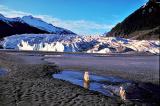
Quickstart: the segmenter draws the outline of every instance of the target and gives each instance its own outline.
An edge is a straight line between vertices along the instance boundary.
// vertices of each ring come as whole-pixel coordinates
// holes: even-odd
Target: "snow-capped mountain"
[[[1,13],[0,16],[0,21],[1,21],[5,22],[9,24],[11,22],[19,22],[24,23],[23,19],[22,21],[21,18],[18,17],[14,18],[10,18],[4,17]]]
[[[0,16],[0,39],[4,37],[16,34],[32,33],[38,34],[39,33],[50,33],[43,30],[37,28],[29,25],[26,23],[20,18],[19,17],[15,18],[10,18],[4,17],[1,13]]]
[[[70,31],[69,30],[54,26],[53,25],[48,23],[44,21],[39,18],[36,18],[30,15],[31,16],[26,16],[22,17],[22,20],[28,24],[35,27],[40,29],[43,30],[44,30],[53,34],[76,34]]]
[[[4,17],[1,13],[0,16],[0,38],[1,38],[12,35],[17,34],[31,34],[29,33],[36,34],[52,34],[50,33],[57,34],[76,34],[66,29],[61,28],[57,27],[54,26],[45,22],[38,18],[34,18],[33,16],[25,16],[21,18],[19,17],[14,18],[10,18]]]
[[[77,52],[96,53],[117,53],[136,52],[149,52],[151,53],[158,54],[160,53],[159,48],[160,50],[160,43],[157,39],[157,41],[149,40],[133,40],[121,38],[112,37],[94,36],[88,36],[70,35],[66,35],[48,34],[24,34],[20,35],[15,35],[8,37],[5,38],[3,42],[3,48],[10,49],[25,50],[44,51],[66,52]]]

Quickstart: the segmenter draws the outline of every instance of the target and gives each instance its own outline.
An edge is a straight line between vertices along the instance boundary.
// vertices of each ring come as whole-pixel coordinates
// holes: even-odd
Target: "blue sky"
[[[32,15],[42,18],[42,19],[55,25],[69,29],[79,34],[102,34],[107,31],[108,31],[115,25],[119,22],[120,22],[126,17],[145,3],[148,1],[146,0],[0,0],[0,13],[4,14],[6,16],[11,17],[27,15],[31,14]]]

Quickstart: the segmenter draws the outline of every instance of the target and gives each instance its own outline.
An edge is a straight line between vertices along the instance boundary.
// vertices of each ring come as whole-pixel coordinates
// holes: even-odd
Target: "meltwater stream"
[[[105,95],[112,97],[117,96],[115,95],[119,96],[119,92],[120,88],[121,85],[126,83],[130,83],[131,81],[126,80],[116,77],[109,77],[111,76],[106,77],[90,74],[89,75],[89,80],[88,82],[84,81],[84,74],[83,72],[68,70],[64,70],[59,73],[53,74],[53,78],[55,78],[71,82],[73,84],[79,85],[87,89],[99,92]]]

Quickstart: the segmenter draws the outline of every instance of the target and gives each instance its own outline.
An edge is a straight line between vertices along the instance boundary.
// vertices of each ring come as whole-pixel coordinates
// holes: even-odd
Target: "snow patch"
[[[36,18],[30,15],[31,16],[26,16],[22,17],[22,20],[28,24],[32,26],[36,27],[42,30],[44,30],[51,33],[62,34],[65,32],[72,34],[74,33],[70,31],[69,30],[57,27],[53,26],[53,25],[48,23],[44,21],[39,18]]]

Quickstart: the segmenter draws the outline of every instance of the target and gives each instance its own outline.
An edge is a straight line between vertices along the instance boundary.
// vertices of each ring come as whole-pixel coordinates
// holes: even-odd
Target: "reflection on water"
[[[53,77],[59,79],[65,80],[77,85],[79,85],[87,89],[97,91],[111,97],[115,96],[116,95],[114,94],[119,95],[120,87],[123,83],[126,83],[130,81],[122,79],[121,78],[113,77],[108,76],[108,77],[99,76],[91,74],[90,74],[87,72],[81,72],[66,70],[65,70],[61,72],[56,74],[53,74]]]
[[[145,100],[146,101],[150,100],[151,95],[152,95],[149,91],[151,90],[149,89],[148,91],[147,87],[144,86],[144,87],[139,86],[135,83],[131,81],[115,77],[108,76],[104,76],[106,77],[91,74],[86,71],[87,72],[81,72],[69,70],[64,70],[59,73],[55,74],[53,74],[53,78],[55,78],[71,82],[73,84],[75,84],[84,87],[86,89],[87,89],[99,92],[105,95],[112,97],[117,97],[117,96],[121,97],[122,100],[136,100],[141,101]]]
[[[90,82],[88,82],[84,81],[83,83],[83,87],[87,89],[89,89],[90,85]]]

